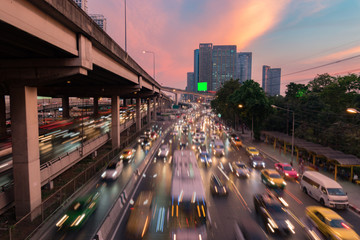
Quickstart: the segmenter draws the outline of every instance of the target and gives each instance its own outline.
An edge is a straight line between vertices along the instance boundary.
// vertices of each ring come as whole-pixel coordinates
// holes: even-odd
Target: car
[[[239,161],[237,161],[232,163],[232,170],[236,175],[238,177],[243,177],[247,178],[250,177],[250,172],[247,166],[243,163]]]
[[[160,149],[159,147],[158,157],[163,158],[167,159],[166,158],[168,157],[169,153],[169,146],[168,144],[165,144],[161,145]]]
[[[152,131],[151,129],[148,129],[144,131],[144,135],[148,136],[149,137]]]
[[[261,155],[251,155],[249,158],[249,163],[252,168],[265,168],[266,165],[264,159]]]
[[[121,153],[119,158],[121,159],[119,160],[127,160],[127,162],[131,162],[132,161],[134,156],[136,152],[136,150],[131,148],[126,148],[128,149],[123,149],[123,151]]]
[[[289,219],[289,214],[285,211],[284,207],[280,204],[278,200],[274,198],[270,195],[266,193],[267,194],[255,194],[253,199],[254,201],[254,206],[256,213],[260,215],[268,232],[273,234],[288,235],[295,233],[294,229],[296,229]]]
[[[176,136],[178,135],[178,130],[176,130],[174,129],[171,133],[171,135]]]
[[[104,180],[116,180],[120,175],[123,169],[123,160],[117,161],[119,160],[114,160],[110,162],[103,173],[102,172],[101,178]]]
[[[210,179],[210,190],[212,194],[213,195],[224,196],[228,195],[228,191],[226,186],[216,174],[212,174],[212,175]]]
[[[142,145],[143,147],[144,143],[144,140],[148,138],[146,135],[141,135],[138,140],[138,143]]]
[[[246,147],[246,152],[249,156],[253,156],[258,155],[260,154],[258,150],[254,147]]]
[[[232,143],[236,146],[239,147],[243,146],[242,145],[242,142],[239,137],[235,136],[236,137],[231,138]]]
[[[152,205],[153,193],[149,191],[142,191],[137,198],[133,208],[132,208],[126,227],[126,235],[127,235],[125,239],[142,239],[146,233],[149,227],[151,220],[152,209]]]
[[[156,140],[157,139],[159,135],[154,131],[153,130],[150,134],[150,136],[149,136],[151,140]]]
[[[100,195],[99,191],[91,194],[77,198],[70,206],[65,213],[59,220],[56,224],[56,226],[58,230],[63,229],[77,229],[81,227],[91,215],[95,210],[97,207]]]
[[[179,143],[180,147],[180,149],[185,149],[188,144],[188,143],[186,139],[182,139]]]
[[[286,183],[282,176],[274,169],[265,169],[261,170],[261,179],[264,184],[270,187],[276,188],[280,188],[284,189],[286,185]]]
[[[211,157],[208,152],[200,152],[198,158],[199,156],[200,161],[206,165],[204,166],[208,166],[212,164],[212,160]]]
[[[290,164],[284,163],[276,163],[275,165],[275,169],[285,178],[288,179],[297,179],[299,178],[299,174],[297,172]]]
[[[332,210],[324,207],[316,206],[308,206],[306,209],[306,215],[321,233],[328,239],[350,239],[359,240],[360,238],[358,234],[351,228],[351,225],[346,222],[342,217]]]
[[[225,148],[223,143],[222,140],[215,140],[214,143],[213,148],[213,152],[214,156],[218,156],[220,157],[225,155]]]

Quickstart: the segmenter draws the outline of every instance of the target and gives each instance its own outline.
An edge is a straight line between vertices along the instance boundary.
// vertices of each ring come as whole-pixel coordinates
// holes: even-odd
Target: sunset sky
[[[281,94],[285,92],[286,84],[293,81],[300,83],[306,83],[318,74],[327,72],[331,74],[345,74],[349,72],[360,73],[360,57],[351,60],[296,74],[292,73],[350,57],[360,55],[360,0],[220,0],[127,0],[127,46],[129,54],[152,76],[152,55],[141,53],[145,50],[156,52],[156,80],[161,84],[168,86],[182,88],[186,88],[186,72],[193,72],[193,50],[199,47],[199,43],[212,43],[216,45],[237,45],[238,51],[253,51],[253,62],[252,75],[253,79],[261,84],[262,65],[268,65],[282,68],[281,87]],[[124,0],[88,0],[89,13],[103,13],[107,19],[107,33],[124,49]]]

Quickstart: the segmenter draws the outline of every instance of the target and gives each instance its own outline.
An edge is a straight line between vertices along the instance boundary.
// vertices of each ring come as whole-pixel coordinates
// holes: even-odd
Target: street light
[[[294,144],[294,139],[295,123],[295,117],[294,112],[293,110],[285,109],[286,108],[279,107],[275,105],[271,105],[272,108],[275,108],[284,110],[292,112],[293,116],[292,134],[292,142],[291,157],[291,163],[293,160]]]
[[[360,111],[354,108],[348,108],[345,110],[349,113],[354,114],[360,114]]]
[[[149,51],[143,50],[143,54],[148,53],[152,54],[153,56],[153,77],[155,81],[155,53],[151,51]]]

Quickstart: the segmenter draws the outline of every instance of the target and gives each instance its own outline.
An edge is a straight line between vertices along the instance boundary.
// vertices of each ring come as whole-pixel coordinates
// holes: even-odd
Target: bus
[[[200,239],[204,240],[207,238],[206,233],[207,207],[205,197],[205,193],[200,173],[194,151],[190,150],[176,150],[173,155],[172,177],[171,188],[171,215],[172,239],[176,240],[187,239]]]

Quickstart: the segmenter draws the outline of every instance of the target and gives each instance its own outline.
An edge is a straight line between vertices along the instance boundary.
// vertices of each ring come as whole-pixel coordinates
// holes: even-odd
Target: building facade
[[[74,0],[74,1],[81,9],[87,13],[88,11],[88,9],[87,4],[88,0]]]
[[[92,14],[88,15],[97,23],[97,25],[105,31],[106,31],[107,20],[106,19],[104,16],[105,15],[99,14]]]
[[[210,90],[217,91],[223,85],[225,81],[232,79],[236,79],[236,45],[214,45],[212,52],[212,82]]]
[[[199,49],[195,49],[194,52],[194,84],[193,88],[196,93],[197,90],[197,84],[199,81]]]
[[[237,77],[235,78],[239,79],[239,82],[242,83],[247,80],[251,79],[252,65],[252,52],[238,52],[236,58],[237,56],[236,63]]]
[[[281,68],[272,68],[269,66],[265,65],[263,66],[262,79],[262,87],[265,93],[271,96],[279,95],[280,94],[281,74]]]
[[[195,80],[194,77],[194,73],[192,72],[188,72],[187,75],[187,91],[189,91],[194,92],[195,90],[194,85],[195,87],[194,80]]]
[[[212,43],[203,43],[199,44],[199,82],[207,82],[208,90],[212,90],[209,88],[211,87],[212,79]]]

